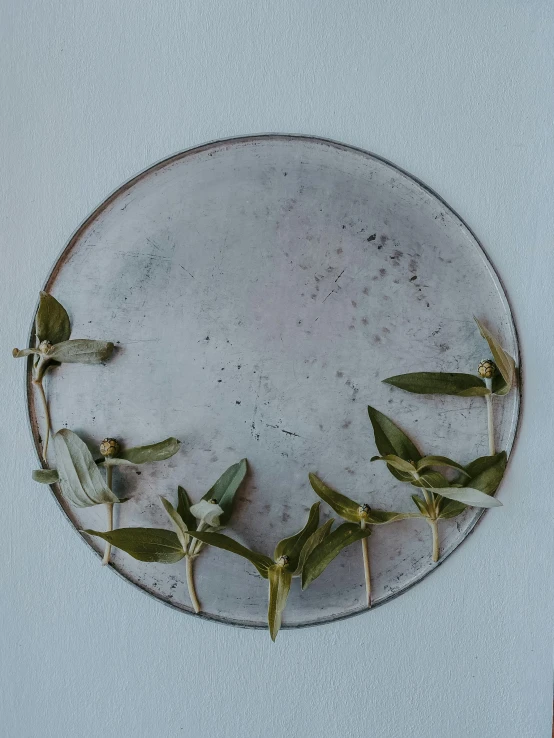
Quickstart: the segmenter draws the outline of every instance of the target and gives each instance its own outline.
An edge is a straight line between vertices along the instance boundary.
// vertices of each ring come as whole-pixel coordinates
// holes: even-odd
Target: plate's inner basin
[[[130,445],[154,442],[173,434],[183,441],[180,453],[167,462],[114,472],[115,490],[132,499],[119,508],[117,525],[172,527],[158,499],[161,494],[174,501],[180,483],[196,501],[229,465],[246,456],[252,473],[242,489],[228,533],[253,548],[270,554],[277,541],[302,527],[315,496],[307,480],[312,470],[345,494],[379,509],[413,511],[412,488],[393,480],[384,465],[369,463],[376,450],[366,407],[370,403],[394,419],[426,453],[444,454],[464,463],[488,452],[484,399],[415,396],[380,383],[389,375],[421,370],[473,372],[488,352],[471,316],[481,317],[517,356],[511,317],[497,279],[472,235],[447,207],[411,178],[371,156],[318,140],[266,137],[208,146],[152,170],[115,196],[75,238],[47,286],[71,313],[74,336],[116,340],[118,351],[106,366],[65,365],[53,371],[47,385],[54,428],[65,426],[98,443],[104,436],[116,436]],[[197,591],[206,614],[241,624],[266,623],[266,585],[250,564],[231,554],[207,548],[196,561]],[[416,520],[375,528],[370,540],[374,603],[390,598],[432,569],[430,531],[426,522]],[[304,594],[295,580],[283,622],[289,625],[320,622],[361,610],[365,594],[360,544],[343,552]],[[190,610],[183,562],[171,565],[141,563],[116,550],[113,565],[134,583],[181,608]],[[515,392],[495,402],[497,448],[509,448],[513,439],[518,398]],[[441,525],[441,549],[447,554],[463,540],[479,513],[475,510]],[[104,508],[66,508],[76,527],[106,529]],[[42,413],[33,406],[42,429]],[[332,512],[322,505],[322,518]]]

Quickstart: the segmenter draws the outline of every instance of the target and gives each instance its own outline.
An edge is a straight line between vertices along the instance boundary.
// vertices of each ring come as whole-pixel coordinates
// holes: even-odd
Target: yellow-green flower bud
[[[366,519],[369,515],[371,511],[371,510],[370,506],[366,504],[363,504],[358,507],[358,513],[361,519]]]
[[[99,449],[102,456],[110,458],[115,457],[118,453],[120,449],[120,446],[116,439],[110,438],[105,438],[101,443]]]
[[[281,556],[280,556],[276,563],[278,566],[283,567],[287,566],[290,560],[288,556],[287,555],[283,555]]]
[[[487,379],[491,379],[495,375],[497,370],[496,366],[491,359],[481,361],[478,367],[478,374],[483,378]]]

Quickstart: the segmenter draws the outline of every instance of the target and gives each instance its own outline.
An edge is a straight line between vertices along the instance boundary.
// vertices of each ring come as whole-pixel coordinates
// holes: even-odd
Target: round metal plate
[[[45,285],[71,312],[73,336],[117,340],[118,351],[105,367],[64,365],[52,372],[47,385],[54,428],[69,427],[93,443],[112,435],[131,445],[154,442],[172,434],[182,440],[182,450],[168,462],[114,472],[116,489],[131,500],[120,507],[118,525],[172,527],[159,502],[159,494],[175,499],[179,483],[197,500],[230,464],[247,456],[252,473],[240,494],[229,533],[253,548],[270,554],[277,541],[302,527],[315,496],[307,482],[310,470],[347,495],[382,509],[413,510],[410,488],[395,481],[383,466],[368,462],[376,450],[366,408],[371,403],[400,424],[424,452],[448,455],[463,463],[487,452],[485,403],[481,398],[421,397],[381,384],[386,376],[416,370],[474,372],[479,360],[489,355],[471,316],[481,317],[517,359],[519,347],[505,294],[477,239],[459,217],[433,192],[397,167],[369,153],[326,140],[298,136],[264,135],[215,142],[179,154],[152,167],[117,190],[76,230]],[[205,617],[243,626],[266,626],[266,584],[242,558],[207,548],[196,562],[196,582]],[[375,605],[384,603],[432,571],[429,528],[424,521],[407,521],[375,529],[370,541]],[[294,581],[283,626],[317,625],[364,610],[364,588],[360,545],[355,545],[341,554],[304,594]],[[144,590],[189,613],[184,564],[143,564],[116,550],[112,568]],[[516,432],[519,394],[514,392],[495,403],[498,448],[510,449]],[[444,558],[464,540],[480,516],[477,510],[441,524],[441,545]],[[105,528],[103,507],[75,510],[57,497],[75,528]],[[36,443],[43,418],[29,387],[29,410]]]

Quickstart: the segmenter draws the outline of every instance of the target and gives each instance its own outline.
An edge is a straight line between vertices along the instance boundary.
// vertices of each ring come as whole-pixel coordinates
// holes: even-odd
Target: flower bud
[[[491,359],[480,361],[478,368],[478,373],[480,377],[487,379],[491,379],[496,373],[497,369],[495,363]]]
[[[278,558],[278,559],[276,563],[278,566],[283,567],[287,566],[290,560],[288,555],[283,555]]]
[[[119,453],[120,447],[119,443],[115,439],[111,438],[105,438],[101,443],[99,449],[102,456],[110,458],[115,456]]]
[[[43,353],[48,353],[51,348],[52,348],[52,344],[49,340],[44,340],[39,343],[38,349]]]
[[[363,519],[367,518],[371,511],[371,510],[370,506],[366,504],[363,504],[358,507],[358,515],[359,515],[361,519]]]

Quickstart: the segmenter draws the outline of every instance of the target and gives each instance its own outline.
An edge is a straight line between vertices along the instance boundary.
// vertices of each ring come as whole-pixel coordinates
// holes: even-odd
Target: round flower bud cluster
[[[48,351],[52,348],[52,344],[51,342],[47,340],[42,340],[37,348],[43,353],[48,353]]]
[[[359,506],[358,511],[360,518],[367,518],[371,511],[371,507],[367,504],[363,504]]]
[[[491,359],[481,361],[478,367],[478,374],[483,378],[487,379],[491,379],[495,375],[496,371],[496,366]]]
[[[285,567],[289,563],[290,559],[287,555],[284,555],[280,556],[276,563],[277,563],[277,565],[281,567]]]
[[[115,439],[111,438],[105,438],[100,445],[100,452],[102,456],[110,458],[116,456],[120,449],[119,443]]]

